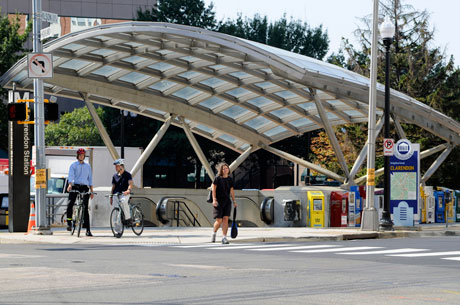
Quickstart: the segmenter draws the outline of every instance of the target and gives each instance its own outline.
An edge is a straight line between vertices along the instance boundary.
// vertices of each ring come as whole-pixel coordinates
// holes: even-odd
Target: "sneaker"
[[[211,241],[213,243],[215,243],[216,239],[216,235],[215,232],[212,236]]]
[[[86,236],[91,237],[93,236],[91,232],[90,231],[86,231]]]
[[[229,242],[226,237],[223,237],[222,242],[222,244],[229,244]]]
[[[72,229],[72,227],[71,226],[67,226],[66,230],[69,231],[73,230]]]

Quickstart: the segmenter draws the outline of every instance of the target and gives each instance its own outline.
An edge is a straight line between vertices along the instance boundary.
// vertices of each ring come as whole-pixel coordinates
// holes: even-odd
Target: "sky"
[[[252,17],[257,13],[268,17],[270,21],[279,20],[285,13],[288,18],[300,19],[307,22],[310,26],[315,27],[322,25],[324,30],[327,30],[330,41],[330,53],[339,51],[342,37],[348,38],[352,44],[356,42],[353,32],[361,23],[357,18],[372,14],[373,8],[373,0],[247,0],[204,0],[208,6],[213,1],[217,20],[235,19],[238,13],[242,13],[243,16]],[[460,24],[458,13],[460,9],[460,1],[456,0],[402,0],[402,4],[410,4],[418,11],[427,10],[430,15],[430,26],[435,28],[435,45],[446,51],[446,56],[454,55],[456,65],[460,65],[460,40],[455,33]]]

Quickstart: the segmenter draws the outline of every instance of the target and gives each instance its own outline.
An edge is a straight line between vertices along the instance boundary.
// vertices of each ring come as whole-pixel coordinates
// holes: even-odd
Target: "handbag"
[[[211,191],[210,189],[207,197],[207,200],[205,200],[209,203],[212,203],[213,202],[212,193],[212,188]]]
[[[233,218],[231,230],[231,238],[233,239],[237,237],[238,233],[238,228],[236,220],[236,214],[237,210],[235,206],[233,212]]]

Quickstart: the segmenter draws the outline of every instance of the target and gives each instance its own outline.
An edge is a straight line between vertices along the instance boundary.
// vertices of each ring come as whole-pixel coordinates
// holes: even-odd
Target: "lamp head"
[[[382,39],[393,39],[395,32],[395,27],[388,16],[386,16],[383,23],[380,25],[380,29],[379,29]]]

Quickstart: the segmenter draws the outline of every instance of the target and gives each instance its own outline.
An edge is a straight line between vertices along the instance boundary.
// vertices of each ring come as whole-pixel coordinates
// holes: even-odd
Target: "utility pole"
[[[34,78],[33,82],[34,88],[34,122],[35,120],[34,129],[35,134],[34,143],[36,150],[36,187],[35,194],[37,222],[37,234],[52,234],[46,222],[46,194],[47,190],[46,185],[46,169],[44,131],[45,126],[44,113],[44,91],[43,80],[40,78]],[[41,4],[41,0],[32,0],[33,14],[33,53],[42,53],[42,46],[40,37],[41,25],[41,15],[42,9]],[[45,180],[45,184],[39,184],[40,180],[44,178]]]
[[[370,82],[369,101],[368,130],[368,139],[367,168],[366,205],[363,212],[363,217],[361,225],[361,230],[376,231],[378,230],[378,213],[374,206],[375,176],[375,153],[376,119],[376,93],[377,71],[377,54],[378,50],[377,46],[378,40],[377,41],[378,31],[378,0],[374,0],[373,9],[373,20],[372,35],[371,56]]]

